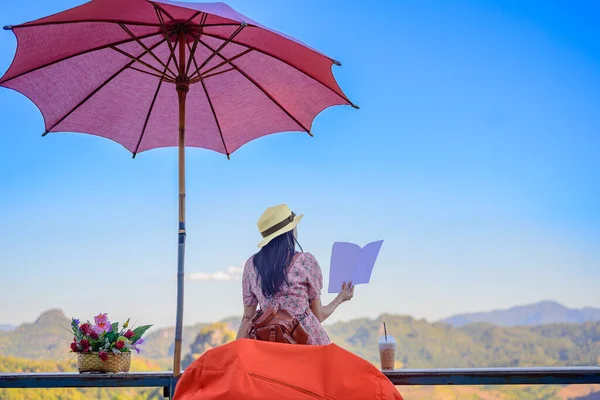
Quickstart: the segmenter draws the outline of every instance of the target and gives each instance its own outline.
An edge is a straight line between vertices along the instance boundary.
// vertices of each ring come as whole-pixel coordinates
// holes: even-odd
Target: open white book
[[[366,244],[362,249],[358,244],[343,242],[334,242],[332,250],[330,268],[328,293],[340,293],[343,282],[348,283],[352,281],[353,285],[369,283],[373,268],[384,240],[382,240]]]

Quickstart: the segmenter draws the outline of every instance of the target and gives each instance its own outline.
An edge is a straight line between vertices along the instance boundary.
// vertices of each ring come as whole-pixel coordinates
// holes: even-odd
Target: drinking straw
[[[385,341],[387,342],[387,333],[386,324],[387,323],[383,322],[384,328]]]

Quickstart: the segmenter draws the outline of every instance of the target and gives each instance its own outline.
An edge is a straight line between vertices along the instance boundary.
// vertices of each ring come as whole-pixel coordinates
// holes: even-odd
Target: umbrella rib
[[[200,81],[206,96],[214,118],[216,124],[219,131],[220,136],[228,159],[230,159],[230,153],[227,148],[225,141],[220,124],[217,117],[212,101],[210,98],[209,94],[204,82],[202,80]],[[196,68],[196,70],[199,70],[195,57],[192,56],[194,65]],[[188,47],[189,49],[189,45],[188,43]]]
[[[209,69],[205,71],[201,74],[199,70],[195,71],[193,75],[197,74],[198,72],[198,76],[194,79],[194,82],[196,82],[207,77],[212,76],[219,73],[219,72],[216,73],[211,75],[210,73],[223,66],[247,54],[253,50],[248,48],[242,52],[224,61]]]
[[[296,118],[282,105],[266,90],[257,82],[240,68],[231,62],[227,62],[230,65],[256,87],[262,92],[290,118],[309,135],[313,136],[309,128],[308,129]],[[210,46],[201,40],[200,39],[200,43],[212,50]],[[215,53],[224,60],[226,59],[219,53]]]
[[[163,80],[161,79],[158,83],[157,88],[153,97],[151,104],[144,122],[143,128],[135,150],[133,153],[133,158],[135,158],[141,144],[143,138],[146,131],[147,125],[155,104],[155,102],[159,93]],[[167,67],[173,57],[172,53],[167,61]],[[165,70],[166,73],[166,67]]]
[[[202,14],[202,11],[197,11],[189,18],[185,21],[184,21],[183,25],[187,25],[189,23],[195,18],[199,15]],[[203,17],[204,18],[207,14],[205,13]]]
[[[215,72],[211,74],[204,75],[200,77],[195,78],[195,79],[190,81],[191,85],[192,83],[196,83],[205,79],[220,75],[221,74],[232,71],[236,71],[235,70],[234,68],[229,68],[224,70],[216,72]]]
[[[175,20],[175,18],[162,7],[160,5],[153,1],[147,0],[148,2],[148,3],[152,4],[155,8],[159,10],[172,20]]]
[[[100,23],[123,24],[139,26],[152,27],[160,28],[160,24],[152,23],[146,23],[133,21],[119,20],[115,20],[92,19],[88,20],[68,21],[45,22],[14,25],[10,25],[11,29],[9,30],[18,29],[33,27],[47,26],[58,25],[73,24],[86,23]],[[239,23],[235,23],[224,23],[206,24],[203,26],[210,27],[237,26],[239,26]]]
[[[74,107],[56,122],[41,135],[46,136],[47,134],[64,120],[82,105],[101,89],[109,83],[117,76],[130,67],[135,61],[135,59],[124,66],[106,80],[89,94],[81,101]],[[162,44],[166,39],[163,39],[149,48],[152,49]],[[144,52],[137,57],[139,58],[146,54],[145,50]]]
[[[185,74],[187,77],[191,66],[192,58],[195,62],[195,53],[197,46],[199,40],[202,34],[203,28],[203,24],[206,20],[207,16],[206,12],[202,17],[198,31],[198,33],[194,41],[192,48],[191,47]]]
[[[263,54],[271,57],[293,68],[322,85],[350,104],[354,108],[359,108],[358,106],[351,102],[348,98],[341,94],[337,92],[327,85],[307,72],[287,61],[271,53],[240,42],[234,40],[230,40],[231,43],[239,45],[256,51]],[[216,35],[204,32],[204,35],[210,37],[215,38],[221,40],[225,40],[224,38]],[[334,65],[337,62],[333,61]]]
[[[228,149],[227,148],[225,141],[220,124],[217,117],[215,110],[207,89],[205,85],[204,81],[200,81],[208,101],[210,107],[216,124],[226,153],[228,159],[230,159],[230,153]]]
[[[140,56],[136,57],[116,47],[111,47],[113,50],[133,60],[134,63],[137,62],[151,69],[159,74],[166,76],[170,78],[174,79],[174,77],[172,77],[165,73],[163,74],[160,70],[153,66],[140,59]],[[167,39],[163,39],[160,43],[164,42]],[[147,49],[144,54],[145,55],[148,51]]]
[[[173,71],[157,56],[151,51],[148,48],[143,42],[139,39],[123,24],[119,24],[122,29],[128,34],[145,50],[147,50],[150,55],[160,64],[164,67],[168,67],[167,68],[171,74],[175,75]]]
[[[38,70],[61,62],[78,56],[97,51],[109,48],[113,46],[116,46],[133,42],[133,39],[128,39],[117,42],[107,44],[83,51],[79,52],[39,66],[23,72],[10,78],[0,82],[1,83],[7,82],[11,80],[15,79],[24,75]],[[151,34],[145,35],[139,37],[140,39],[144,39],[162,34],[160,32],[156,32]]]
[[[187,47],[190,52],[190,60],[192,60],[197,70],[198,68],[197,62],[196,60],[192,53],[188,42]],[[190,82],[191,84],[191,81]]]
[[[154,2],[147,0],[150,3],[154,5],[156,15],[161,27],[162,28],[164,37],[167,39],[167,43],[169,47],[169,49],[174,58],[175,64],[177,66],[178,72],[182,73],[179,70],[179,64],[176,57],[174,48],[170,40],[170,36],[163,18],[162,17],[161,13],[160,13],[162,9],[157,6]],[[169,18],[173,19],[172,17]]]
[[[230,43],[233,38],[243,30],[243,28],[247,26],[246,23],[242,23],[230,36],[228,39],[224,40],[222,44],[215,50],[208,46],[198,38],[199,41],[201,42],[212,51],[212,54],[204,60],[202,64],[198,68],[197,66],[197,71],[194,72],[200,75],[200,70],[210,62],[214,57],[218,55],[223,58],[219,53],[226,45]]]
[[[175,80],[172,79],[165,76],[163,76],[149,72],[150,71],[145,71],[141,69],[131,66],[130,69],[146,74],[151,76],[156,77],[167,82],[171,83],[175,83]]]
[[[118,24],[122,23],[130,25],[142,26],[155,27],[159,27],[158,24],[151,23],[147,23],[132,21],[115,20],[93,19],[88,20],[66,21],[47,22],[35,23],[16,25],[12,28],[23,28],[44,26],[59,25],[69,24],[88,23],[113,23]]]

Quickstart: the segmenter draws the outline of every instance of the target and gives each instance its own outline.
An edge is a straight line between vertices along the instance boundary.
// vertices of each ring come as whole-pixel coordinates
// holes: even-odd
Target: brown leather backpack
[[[250,326],[248,336],[251,339],[283,343],[296,344],[307,344],[309,336],[299,320],[291,313],[287,310],[281,308],[278,304],[274,306],[269,306],[264,310],[259,310],[252,320]]]
[[[250,339],[283,343],[296,344],[307,344],[309,336],[297,317],[288,310],[281,308],[279,304],[274,305],[270,305],[264,310],[260,309],[251,320],[248,335]],[[288,268],[293,264],[301,253],[297,253],[293,258]],[[300,318],[302,319],[308,315],[308,309]]]

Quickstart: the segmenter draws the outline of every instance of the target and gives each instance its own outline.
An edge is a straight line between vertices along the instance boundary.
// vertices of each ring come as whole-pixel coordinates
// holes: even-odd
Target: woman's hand
[[[352,299],[354,294],[354,287],[351,282],[347,283],[343,282],[341,289],[341,291],[338,295],[337,297],[340,303],[342,303],[348,301]]]
[[[352,282],[347,283],[345,281],[342,285],[342,290],[336,297],[332,302],[323,307],[321,302],[320,297],[318,297],[311,301],[311,309],[313,313],[317,318],[321,322],[325,321],[334,311],[337,307],[343,303],[352,299],[354,292],[354,287],[352,286]]]

